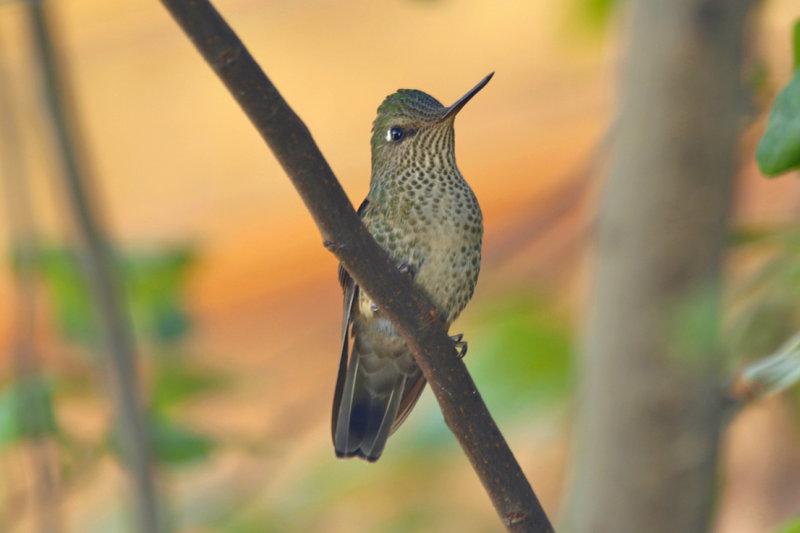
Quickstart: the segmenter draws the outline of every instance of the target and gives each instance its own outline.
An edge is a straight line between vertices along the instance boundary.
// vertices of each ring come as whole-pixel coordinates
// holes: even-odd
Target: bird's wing
[[[359,287],[340,262],[338,269],[338,279],[343,291],[343,312],[341,346],[340,361],[333,405],[332,428],[332,433],[336,431],[337,420],[347,372],[349,349],[348,335],[352,319],[352,315],[355,303],[357,300]],[[369,202],[366,198],[360,206],[357,212],[361,217]]]
[[[348,362],[349,348],[348,336],[350,325],[352,312],[358,291],[358,287],[340,263],[339,268],[339,280],[343,288],[344,294],[340,361],[333,403],[332,422],[332,433],[335,434],[342,395],[346,378]]]
[[[400,426],[411,411],[415,405],[426,385],[426,381],[420,369],[417,367],[414,374],[408,376],[398,410],[391,428],[392,433]]]

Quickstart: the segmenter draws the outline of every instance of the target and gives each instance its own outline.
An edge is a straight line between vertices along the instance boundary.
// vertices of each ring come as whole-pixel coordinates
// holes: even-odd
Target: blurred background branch
[[[36,346],[36,310],[37,290],[36,259],[38,242],[33,204],[29,187],[30,178],[23,155],[24,151],[17,113],[14,105],[10,80],[4,58],[0,58],[0,178],[3,182],[3,192],[14,277],[14,319],[11,345],[15,380],[11,385],[16,402],[17,430],[28,446],[32,473],[33,503],[40,533],[58,533],[62,531],[60,516],[60,502],[57,453],[53,441],[53,406],[38,366]]]
[[[110,392],[114,400],[123,458],[133,491],[136,517],[141,531],[150,533],[163,531],[151,468],[149,445],[140,395],[135,345],[122,295],[122,289],[114,261],[114,252],[89,189],[89,181],[82,166],[80,145],[74,116],[69,116],[63,68],[53,45],[53,39],[45,1],[33,0],[25,4],[29,14],[31,36],[41,82],[42,95],[47,106],[61,163],[61,187],[67,200],[67,209],[77,238],[84,281],[88,288],[101,341],[97,348],[101,355],[101,364],[107,369]]]

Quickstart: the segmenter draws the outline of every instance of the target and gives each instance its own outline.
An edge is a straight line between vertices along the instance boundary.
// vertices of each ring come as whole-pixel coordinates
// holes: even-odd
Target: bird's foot
[[[461,359],[463,359],[467,352],[468,345],[467,341],[462,340],[463,338],[463,333],[459,333],[461,334],[454,335],[449,338],[454,341],[454,345],[457,351],[457,356]]]
[[[411,266],[406,263],[402,263],[402,264],[398,266],[398,270],[403,273],[408,275],[412,281],[413,280],[415,279],[416,273]]]

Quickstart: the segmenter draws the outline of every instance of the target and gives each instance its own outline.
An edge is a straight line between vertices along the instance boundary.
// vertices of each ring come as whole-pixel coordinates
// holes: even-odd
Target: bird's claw
[[[463,333],[459,333],[450,337],[453,341],[455,347],[457,351],[457,356],[461,359],[463,359],[467,352],[468,345],[467,341],[462,340],[463,338]]]
[[[408,275],[412,281],[413,280],[415,279],[416,273],[412,268],[411,266],[406,263],[402,263],[402,264],[398,266],[398,270],[403,273]]]

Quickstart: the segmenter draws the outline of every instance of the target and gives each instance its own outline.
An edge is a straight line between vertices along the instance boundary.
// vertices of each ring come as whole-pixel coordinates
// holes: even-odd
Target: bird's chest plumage
[[[364,214],[364,222],[377,241],[399,265],[408,265],[414,274],[414,283],[428,295],[439,310],[445,323],[451,323],[464,308],[471,297],[478,279],[483,228],[480,207],[471,189],[456,170],[434,169],[416,172],[411,169],[371,190],[368,207]]]

